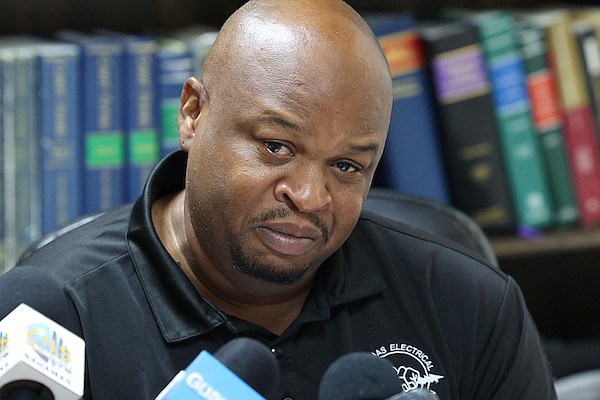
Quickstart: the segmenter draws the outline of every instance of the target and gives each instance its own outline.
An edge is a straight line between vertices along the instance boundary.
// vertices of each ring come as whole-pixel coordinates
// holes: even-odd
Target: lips
[[[299,256],[307,253],[312,249],[322,236],[320,231],[317,228],[309,226],[301,226],[291,223],[270,223],[272,224],[263,225],[256,228],[257,235],[263,244],[270,249],[275,252],[285,256]]]

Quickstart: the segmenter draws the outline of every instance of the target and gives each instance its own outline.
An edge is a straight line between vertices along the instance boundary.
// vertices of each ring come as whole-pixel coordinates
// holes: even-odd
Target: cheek
[[[240,222],[235,220],[243,220],[245,215],[252,212],[269,189],[267,173],[252,161],[251,157],[241,154],[231,147],[224,148],[220,145],[218,152],[210,154],[206,148],[190,154],[186,184],[188,189],[190,209],[196,208],[198,213],[208,213],[215,216],[211,224],[220,223],[230,229],[234,229]]]
[[[342,191],[338,191],[339,195],[334,198],[334,222],[333,231],[340,241],[344,241],[348,237],[355,226],[360,216],[363,201],[361,196],[354,193],[349,193]]]

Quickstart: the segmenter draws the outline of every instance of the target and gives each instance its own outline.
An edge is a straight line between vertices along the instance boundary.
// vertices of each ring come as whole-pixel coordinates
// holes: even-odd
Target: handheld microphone
[[[439,400],[438,396],[426,389],[417,389],[403,392],[402,384],[392,364],[386,360],[367,352],[356,352],[347,354],[339,358],[326,370],[319,387],[319,400]]]
[[[237,338],[228,342],[216,352],[213,357],[208,351],[202,351],[185,370],[179,372],[175,377],[154,400],[264,400],[273,394],[278,385],[280,374],[276,359],[270,350],[260,342],[247,338]]]
[[[0,322],[0,400],[73,400],[82,398],[84,387],[85,345],[83,340],[64,326],[78,326],[78,318],[73,304],[69,302],[62,288],[54,276],[42,268],[28,267],[14,267],[0,278],[0,316],[5,316]]]

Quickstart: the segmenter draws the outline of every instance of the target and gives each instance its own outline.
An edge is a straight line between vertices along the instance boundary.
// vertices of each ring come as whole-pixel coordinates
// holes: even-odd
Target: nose
[[[309,213],[319,211],[327,207],[332,201],[331,195],[326,180],[325,172],[318,166],[312,166],[308,168],[296,168],[289,174],[278,182],[275,188],[275,196],[278,201],[283,203],[304,213]]]

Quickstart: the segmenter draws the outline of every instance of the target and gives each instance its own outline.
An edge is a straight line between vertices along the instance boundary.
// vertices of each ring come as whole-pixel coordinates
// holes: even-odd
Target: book
[[[198,78],[201,78],[203,63],[217,36],[218,32],[218,28],[210,25],[194,24],[172,32],[172,37],[181,40],[183,40],[190,53],[193,58],[192,67],[192,75]]]
[[[551,68],[555,71],[562,113],[563,131],[564,140],[572,178],[572,183],[580,215],[580,225],[585,226],[597,225],[600,221],[600,158],[597,132],[590,101],[586,91],[584,73],[581,59],[578,53],[576,42],[572,30],[572,19],[569,13],[562,10],[550,12],[534,12],[522,15],[523,18],[539,25],[543,29],[548,47],[548,51]]]
[[[572,26],[572,30],[577,45],[578,53],[582,63],[583,75],[587,93],[593,113],[596,126],[596,132],[600,133],[600,41],[598,37],[598,30],[600,23],[598,14],[589,12],[589,14],[585,14],[578,18],[574,19]]]
[[[39,143],[40,147],[40,191],[42,224],[41,228],[42,234],[46,234],[66,224],[77,217],[82,213],[82,152],[79,89],[82,84],[80,74],[80,50],[77,45],[65,42],[38,40],[33,42],[37,55]]]
[[[19,37],[9,38],[0,39],[0,62],[2,66],[2,105],[3,113],[2,117],[3,165],[3,188],[2,192],[4,207],[4,269],[14,266],[20,253],[40,235],[39,196],[39,185],[36,113],[36,100],[34,95],[37,91],[35,74],[36,70],[36,61],[34,52],[29,47],[21,45]]]
[[[548,65],[546,44],[543,32],[537,25],[521,21],[517,25],[517,38],[525,67],[527,88],[534,127],[536,131],[550,188],[555,224],[560,225],[571,224],[578,220],[578,210],[574,195],[562,131],[561,108],[559,101],[554,74]]]
[[[440,131],[454,206],[471,216],[487,234],[497,234],[515,232],[515,219],[512,202],[499,142],[490,81],[487,74],[484,56],[476,31],[471,27],[458,23],[428,23],[420,27],[430,65],[439,121]]]
[[[156,42],[153,37],[127,35],[122,37],[125,45],[124,58],[124,103],[125,121],[126,175],[124,181],[124,202],[133,202],[141,195],[143,187],[151,171],[159,160],[159,119],[155,109],[157,90]]]
[[[439,141],[438,128],[434,111],[433,94],[427,70],[422,41],[416,27],[416,23],[413,13],[401,13],[369,14],[364,16],[381,44],[383,51],[387,58],[392,76],[393,92],[393,101],[391,119],[385,149],[374,179],[374,185],[386,187],[402,192],[410,193],[436,200],[447,204],[451,202],[443,157]]]
[[[531,115],[529,99],[527,92],[525,71],[516,36],[516,24],[512,14],[504,10],[495,10],[490,12],[475,13],[466,17],[465,22],[474,26],[478,33],[485,59],[490,80],[500,143],[518,225],[524,228],[547,228],[553,224],[553,214],[549,184],[540,149],[536,136]]]
[[[83,157],[83,214],[89,214],[98,212],[123,204],[123,183],[125,175],[125,150],[123,92],[123,61],[124,45],[118,38],[111,38],[103,35],[89,34],[67,30],[59,31],[58,38],[79,45],[81,53],[80,63],[82,83],[80,90],[80,103],[82,107]]]
[[[158,49],[156,54],[158,74],[158,82],[156,108],[156,113],[160,116],[159,129],[159,147],[161,156],[164,156],[180,148],[179,143],[179,135],[177,121],[177,117],[180,105],[180,98],[184,82],[189,77],[193,75],[194,61],[194,57],[184,40],[166,37],[159,38]]]
[[[4,69],[3,64],[0,60],[0,274],[6,271],[6,248],[5,243],[6,235],[5,206],[4,195],[5,191],[4,176],[4,117],[3,119],[4,111]]]

